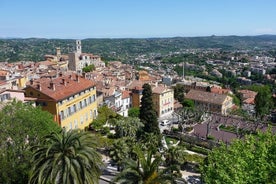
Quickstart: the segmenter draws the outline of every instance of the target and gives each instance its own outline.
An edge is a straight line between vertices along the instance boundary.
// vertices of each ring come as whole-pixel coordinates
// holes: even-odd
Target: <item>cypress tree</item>
[[[153,106],[152,94],[152,90],[150,85],[146,83],[146,84],[143,85],[143,89],[141,102],[140,113],[139,117],[141,121],[144,125],[144,133],[152,133],[158,135],[160,135],[160,132],[158,124],[157,116]]]

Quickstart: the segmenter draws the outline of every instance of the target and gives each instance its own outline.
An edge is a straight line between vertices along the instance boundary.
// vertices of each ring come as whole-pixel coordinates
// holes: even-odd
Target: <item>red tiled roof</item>
[[[199,101],[214,104],[219,104],[219,105],[223,104],[223,103],[227,97],[227,95],[222,94],[218,94],[214,93],[201,91],[192,89],[192,90],[189,91],[185,97],[185,98],[190,99],[197,101]]]
[[[153,87],[152,92],[155,93],[160,94],[164,92],[167,88],[162,85],[162,86]]]
[[[130,91],[122,91],[122,99],[129,98],[130,96]]]
[[[145,84],[143,83],[147,83],[144,81],[135,80],[131,82],[127,87],[129,89],[135,89],[136,87],[143,88],[141,87]]]
[[[84,78],[75,74],[71,75],[69,75],[56,78],[52,79],[48,78],[42,78],[34,81],[32,85],[28,86],[38,90],[38,85],[40,85],[40,91],[44,94],[48,96],[56,101],[58,101],[73,95],[74,94],[78,93],[84,90],[95,86],[95,83],[92,81]],[[51,87],[51,81],[55,89],[51,88]]]
[[[229,89],[225,89],[214,87],[212,87],[211,90],[212,93],[223,94],[227,94],[231,91]]]
[[[255,104],[255,98],[248,98],[244,100],[243,103],[250,104]]]

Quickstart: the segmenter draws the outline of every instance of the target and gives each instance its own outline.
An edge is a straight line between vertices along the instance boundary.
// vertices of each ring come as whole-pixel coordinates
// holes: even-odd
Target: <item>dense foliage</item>
[[[97,184],[99,180],[100,173],[101,173],[100,169],[103,164],[101,160],[101,155],[96,151],[97,146],[94,137],[91,133],[77,130],[73,130],[68,132],[64,131],[61,133],[53,133],[49,135],[44,137],[39,145],[32,147],[33,152],[32,163],[32,168],[29,183],[34,184],[38,183],[41,184],[55,183],[60,184],[66,183],[67,184],[87,184],[85,183],[93,184]]]
[[[136,183],[145,184],[156,184],[160,183],[169,184],[175,184],[177,183],[177,179],[181,180],[181,174],[180,174],[178,169],[173,168],[171,167],[176,165],[173,165],[169,166],[166,168],[161,168],[159,167],[162,163],[163,162],[160,154],[153,154],[153,153],[150,149],[145,151],[143,151],[139,146],[135,146],[133,150],[134,158],[132,158],[124,160],[124,164],[125,168],[115,177],[114,181],[118,182],[122,184],[138,184]]]
[[[245,140],[237,140],[233,142],[230,146],[224,145],[215,149],[211,152],[210,152],[201,169],[202,173],[202,177],[205,183],[209,184],[218,183],[225,183],[256,184],[254,183],[263,184],[276,183],[276,136],[269,132],[264,133],[259,133],[256,135],[250,135],[245,138]]]
[[[129,109],[128,112],[128,116],[131,117],[139,117],[140,111],[140,109],[136,107],[133,107]]]
[[[255,106],[256,116],[261,118],[262,120],[264,116],[269,113],[271,108],[273,104],[273,102],[271,92],[269,87],[268,86],[264,86],[259,89],[257,94],[255,98]]]
[[[247,49],[253,49],[257,47],[264,50],[275,48],[276,40],[276,36],[270,35],[265,35],[261,36],[219,36],[197,37],[185,37],[163,38],[128,39],[130,38],[122,39],[86,39],[82,40],[82,51],[99,55],[107,60],[116,60],[129,61],[131,57],[135,58],[138,54],[162,53],[167,54],[185,49],[196,48],[220,48],[224,50]],[[66,54],[75,50],[75,40],[69,39],[46,39],[31,38],[27,39],[0,39],[0,61],[23,61],[21,60],[30,61],[40,61],[44,59],[44,54],[55,54],[55,48],[60,46],[62,53]],[[271,52],[272,57],[275,52]]]
[[[38,144],[38,141],[44,136],[53,132],[58,132],[61,130],[54,121],[52,115],[47,112],[33,106],[19,102],[13,101],[4,106],[0,113],[0,179],[0,183],[13,184],[26,184],[28,181],[28,173],[31,167],[31,163],[30,162],[32,155],[30,148],[31,147]]]
[[[94,69],[95,71],[95,67],[92,63],[92,65],[89,65],[83,68],[82,71],[86,73],[89,72],[93,71]]]

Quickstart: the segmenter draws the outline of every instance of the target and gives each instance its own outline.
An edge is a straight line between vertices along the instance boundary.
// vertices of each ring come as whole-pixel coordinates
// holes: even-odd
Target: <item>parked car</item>
[[[160,124],[162,126],[166,126],[171,124],[172,123],[168,120],[162,120]]]

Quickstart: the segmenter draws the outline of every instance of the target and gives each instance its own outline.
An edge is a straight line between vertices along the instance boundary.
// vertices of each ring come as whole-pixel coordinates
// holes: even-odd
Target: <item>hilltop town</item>
[[[158,119],[160,132],[163,136],[185,140],[185,144],[190,144],[190,151],[203,159],[208,152],[222,143],[229,144],[236,139],[243,139],[246,135],[255,134],[259,131],[264,132],[270,129],[275,133],[275,124],[276,114],[274,108],[276,71],[275,52],[255,50],[235,50],[227,51],[222,49],[212,48],[183,49],[179,51],[164,53],[139,54],[127,61],[112,60],[110,55],[109,60],[104,60],[100,55],[83,52],[83,44],[81,40],[76,40],[72,52],[62,53],[65,48],[56,47],[54,54],[44,53],[44,60],[34,61],[0,62],[0,94],[2,105],[15,99],[41,109],[50,113],[57,125],[67,131],[77,129],[99,131],[95,123],[99,118],[103,108],[107,108],[121,117],[128,117],[132,110],[141,108],[141,101],[145,84],[150,84],[152,92],[153,109]],[[265,96],[258,100],[257,94],[265,92],[266,87],[273,89]],[[186,179],[195,174],[200,175],[194,170],[184,174]],[[106,136],[115,136],[111,127]],[[107,122],[115,115],[107,114],[105,118]],[[168,148],[167,143],[163,142],[163,147]],[[269,102],[267,107],[261,102]],[[103,133],[106,127],[101,127]],[[173,145],[179,144],[171,141]],[[111,126],[108,123],[103,126]],[[103,111],[110,112],[106,109]]]

